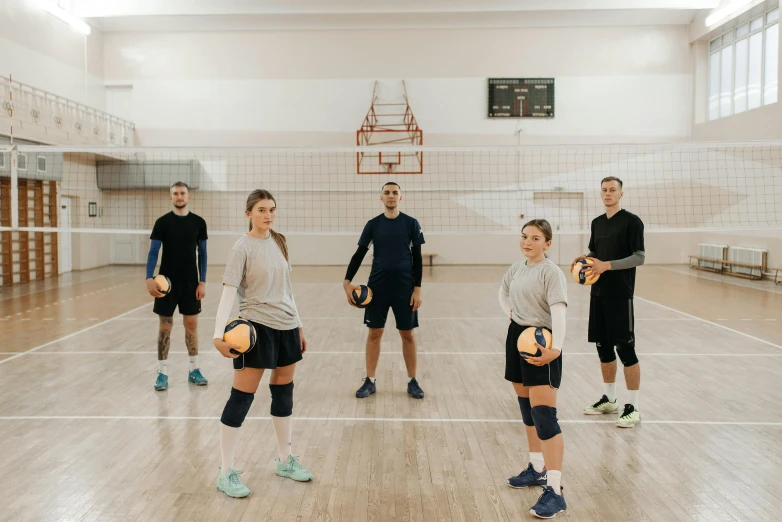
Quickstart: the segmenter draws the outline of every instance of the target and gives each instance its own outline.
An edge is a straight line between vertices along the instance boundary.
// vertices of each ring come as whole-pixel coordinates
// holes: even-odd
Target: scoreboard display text
[[[488,103],[488,117],[493,118],[519,118],[536,117],[549,118],[554,117],[554,78],[527,79],[523,78],[489,78],[488,83],[489,92]]]

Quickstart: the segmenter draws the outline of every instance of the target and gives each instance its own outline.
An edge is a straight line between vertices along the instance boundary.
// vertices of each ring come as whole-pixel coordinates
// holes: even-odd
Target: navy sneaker
[[[530,509],[530,513],[539,518],[549,519],[554,517],[557,513],[565,511],[567,507],[564,497],[564,494],[559,495],[554,492],[553,488],[549,486],[545,486],[542,494],[534,506]]]
[[[533,465],[530,463],[526,469],[516,476],[509,478],[507,482],[510,487],[515,488],[525,488],[535,486],[539,486],[543,487],[547,485],[547,476],[545,468],[542,472],[539,473],[535,471]]]
[[[366,377],[363,384],[356,392],[356,398],[365,398],[372,394],[376,393],[376,384],[371,381],[369,377]]]
[[[416,379],[414,377],[409,381],[407,391],[409,395],[416,399],[424,399],[424,392],[420,387]]]

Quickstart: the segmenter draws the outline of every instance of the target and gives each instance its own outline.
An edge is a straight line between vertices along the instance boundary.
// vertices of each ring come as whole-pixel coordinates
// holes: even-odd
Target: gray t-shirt
[[[223,284],[237,287],[240,303],[240,317],[247,319],[277,330],[291,330],[302,326],[293,297],[290,275],[291,267],[273,238],[259,239],[246,234],[235,243],[229,254],[223,278]]]
[[[543,261],[528,266],[525,261],[513,264],[502,279],[502,290],[509,295],[512,308],[513,321],[522,326],[541,326],[552,330],[551,306],[558,303],[567,303],[566,280],[563,272],[554,262],[547,258]]]

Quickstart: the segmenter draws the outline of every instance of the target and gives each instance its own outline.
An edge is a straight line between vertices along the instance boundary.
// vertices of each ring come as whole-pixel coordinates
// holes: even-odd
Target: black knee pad
[[[525,425],[530,427],[534,426],[534,423],[531,411],[530,399],[526,397],[518,397],[518,400],[520,408],[523,421]]]
[[[625,367],[629,367],[634,365],[639,362],[635,351],[634,340],[632,340],[628,343],[617,344],[617,353],[622,363]]]
[[[556,408],[547,406],[537,406],[531,409],[532,416],[539,439],[544,441],[548,440],[561,433],[561,431],[556,414]]]
[[[613,347],[615,346],[601,343],[596,343],[596,346],[601,363],[610,363],[616,361],[616,354]]]
[[[284,385],[269,385],[272,398],[270,412],[272,416],[279,417],[287,417],[292,415],[293,403],[293,392],[294,384],[292,382]]]
[[[245,392],[232,388],[230,396],[226,404],[220,421],[227,426],[235,428],[240,428],[249,411],[254,398],[254,394]]]

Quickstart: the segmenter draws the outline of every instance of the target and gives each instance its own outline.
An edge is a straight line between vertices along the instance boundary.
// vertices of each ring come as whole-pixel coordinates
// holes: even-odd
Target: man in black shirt
[[[402,198],[400,187],[391,181],[382,187],[381,199],[385,208],[384,213],[368,221],[360,237],[357,250],[351,259],[343,285],[349,304],[356,305],[351,293],[354,289],[358,291],[359,287],[350,284],[368,250],[370,243],[374,243],[374,255],[371,272],[367,285],[373,292],[373,299],[365,310],[364,321],[370,330],[366,345],[366,365],[367,375],[361,388],[355,392],[357,397],[364,398],[376,392],[375,374],[380,354],[381,341],[389,308],[393,310],[397,328],[402,338],[403,354],[409,378],[408,392],[413,398],[421,399],[425,396],[416,379],[417,356],[414,329],[418,327],[418,311],[422,302],[421,294],[422,264],[421,246],[425,241],[420,225],[417,220],[399,211],[398,205]]]
[[[587,415],[618,413],[615,381],[617,369],[616,355],[623,362],[625,379],[629,395],[622,414],[617,422],[618,427],[632,427],[640,422],[639,402],[640,366],[635,351],[633,294],[637,267],[644,263],[645,257],[643,232],[645,227],[639,217],[621,208],[620,204],[623,185],[621,180],[615,177],[607,177],[601,181],[601,196],[606,212],[592,221],[589,253],[574,260],[574,264],[585,257],[594,258],[594,264],[585,269],[585,275],[596,274],[601,276],[591,289],[588,341],[596,343],[606,390],[601,399],[584,410]]]
[[[207,385],[207,381],[200,372],[198,361],[198,315],[201,311],[201,301],[206,295],[207,228],[205,220],[188,210],[190,195],[188,186],[182,182],[177,182],[170,188],[170,198],[173,204],[173,211],[161,216],[155,223],[150,237],[151,243],[147,264],[146,280],[147,290],[155,299],[153,311],[161,318],[158,339],[158,354],[159,366],[155,389],[159,391],[167,389],[168,379],[166,367],[169,350],[174,311],[178,308],[183,317],[186,336],[186,344],[190,360],[188,381],[199,386]],[[166,295],[159,292],[153,278],[161,245],[163,250],[159,274],[167,277],[171,282],[170,294]]]

